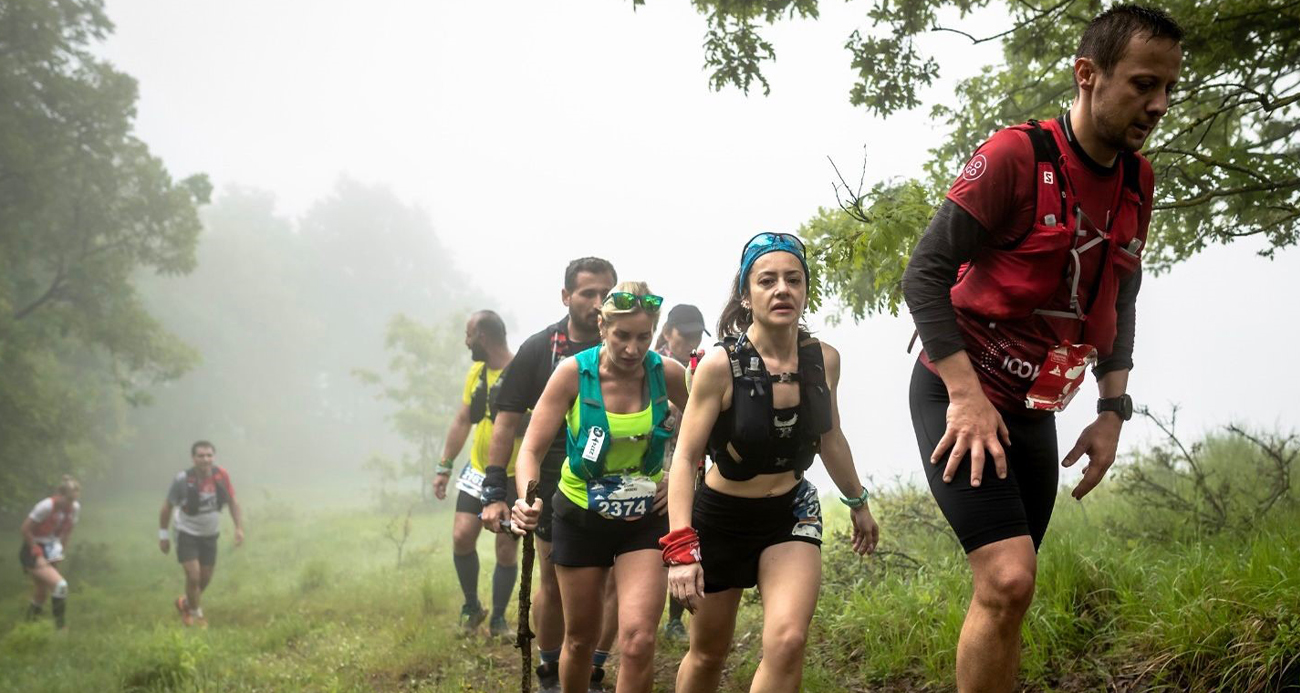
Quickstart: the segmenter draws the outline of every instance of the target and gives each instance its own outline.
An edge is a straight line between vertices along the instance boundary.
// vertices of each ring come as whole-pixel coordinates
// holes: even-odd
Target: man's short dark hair
[[[1075,57],[1089,59],[1107,76],[1123,58],[1131,39],[1136,35],[1143,35],[1149,39],[1164,38],[1180,44],[1184,34],[1183,30],[1169,14],[1159,8],[1130,4],[1116,4],[1093,19],[1083,33]]]
[[[192,444],[191,449],[191,456],[194,456],[200,448],[206,448],[212,450],[215,454],[216,449],[214,444],[206,440],[199,440]]]
[[[494,344],[500,345],[506,343],[506,327],[501,317],[495,312],[491,310],[480,310],[474,314],[479,332]]]
[[[570,262],[565,271],[564,284],[566,291],[572,291],[576,286],[577,273],[584,272],[595,274],[602,274],[609,273],[616,284],[618,280],[616,271],[610,262],[601,258],[593,257],[583,257]]]

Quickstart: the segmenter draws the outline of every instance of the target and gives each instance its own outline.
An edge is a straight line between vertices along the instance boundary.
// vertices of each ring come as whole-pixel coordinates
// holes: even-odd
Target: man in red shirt
[[[1059,470],[1054,414],[1070,402],[1091,365],[1099,383],[1098,416],[1063,459],[1068,468],[1086,453],[1090,461],[1072,495],[1080,499],[1098,484],[1115,458],[1121,426],[1133,411],[1126,389],[1132,362],[1136,298],[1141,282],[1140,260],[1150,218],[1154,178],[1150,165],[1138,152],[1166,110],[1182,64],[1182,29],[1162,10],[1118,4],[1094,19],[1083,34],[1072,69],[1077,94],[1068,112],[1053,120],[1010,127],[993,135],[967,162],[913,253],[904,280],[905,296],[924,347],[912,377],[910,402],[913,425],[932,492],[967,553],[975,588],[957,649],[957,683],[960,692],[1014,690],[1019,663],[1021,623],[1033,596],[1038,551],[1055,502]]]

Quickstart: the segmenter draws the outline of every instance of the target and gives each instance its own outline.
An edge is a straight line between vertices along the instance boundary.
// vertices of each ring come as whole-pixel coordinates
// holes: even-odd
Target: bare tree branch
[[[1277,192],[1300,188],[1300,178],[1293,178],[1288,180],[1209,191],[1196,197],[1167,203],[1154,205],[1153,210],[1164,210],[1194,207],[1205,204],[1217,198],[1255,192]]]

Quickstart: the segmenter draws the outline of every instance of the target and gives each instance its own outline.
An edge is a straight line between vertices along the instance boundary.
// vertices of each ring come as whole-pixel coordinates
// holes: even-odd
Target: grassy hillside
[[[249,540],[239,551],[223,541],[216,579],[205,600],[208,630],[182,629],[171,603],[181,591],[181,573],[173,558],[156,550],[154,497],[100,503],[90,492],[65,568],[72,586],[68,632],[53,633],[48,620],[28,625],[19,620],[29,591],[15,559],[0,572],[0,691],[506,691],[518,686],[518,653],[507,644],[457,635],[455,624],[460,602],[450,561],[450,504],[412,516],[413,531],[400,569],[385,530],[393,516],[375,510],[287,506],[268,494],[245,493]],[[1300,677],[1300,512],[1287,494],[1264,513],[1212,531],[1132,492],[1132,472],[1116,476],[1083,505],[1063,495],[1042,553],[1037,597],[1027,626],[1024,681],[1028,690],[1277,690]],[[851,554],[838,533],[825,550],[826,578],[810,645],[805,691],[950,690],[955,642],[970,590],[963,557],[925,491],[897,488],[874,501],[884,533],[881,556],[863,560]],[[743,691],[756,663],[759,630],[756,598],[744,606],[726,691]],[[1209,444],[1207,464],[1248,492],[1263,485],[1248,447]],[[659,690],[669,690],[682,647],[660,645]],[[484,563],[481,590],[486,597],[492,552],[486,534],[479,551]],[[833,533],[842,532],[844,515],[836,502],[825,503]]]

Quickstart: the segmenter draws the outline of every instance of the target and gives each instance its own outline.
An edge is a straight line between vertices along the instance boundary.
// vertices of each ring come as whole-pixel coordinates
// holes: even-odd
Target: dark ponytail
[[[744,333],[753,322],[753,315],[751,310],[743,306],[742,301],[745,293],[740,285],[740,274],[738,270],[734,279],[731,291],[727,301],[720,313],[717,329],[718,339],[723,339],[729,336],[738,336]]]

